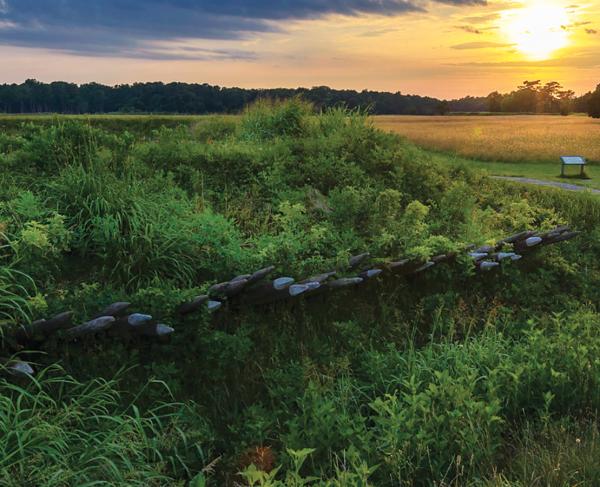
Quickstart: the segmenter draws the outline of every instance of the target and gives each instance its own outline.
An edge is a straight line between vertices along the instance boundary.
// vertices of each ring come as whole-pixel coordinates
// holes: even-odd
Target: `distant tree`
[[[450,105],[448,101],[444,100],[439,102],[436,106],[436,113],[440,115],[447,115],[450,111]]]
[[[591,117],[596,118],[600,118],[600,85],[598,85],[595,91],[590,96],[588,102],[588,113]]]
[[[560,115],[566,116],[570,114],[573,110],[575,95],[574,91],[570,90],[564,90],[562,91],[558,91],[557,96],[559,101],[560,111]]]
[[[502,112],[502,105],[503,95],[496,91],[494,91],[487,96],[488,110],[491,112]]]

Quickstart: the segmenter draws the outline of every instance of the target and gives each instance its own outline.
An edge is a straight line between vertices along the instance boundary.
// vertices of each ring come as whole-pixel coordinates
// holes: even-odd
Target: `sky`
[[[508,92],[525,80],[555,80],[579,94],[592,90],[600,81],[600,0],[521,0],[283,0],[275,1],[253,0],[0,0],[0,83],[19,83],[30,77],[43,81],[101,82],[109,85],[142,81],[183,81],[250,88],[330,86],[341,89],[370,89],[450,98],[486,95],[492,91]]]

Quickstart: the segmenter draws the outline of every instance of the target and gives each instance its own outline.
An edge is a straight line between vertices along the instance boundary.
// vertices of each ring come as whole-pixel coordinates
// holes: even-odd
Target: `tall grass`
[[[404,136],[423,147],[456,154],[465,157],[486,161],[519,162],[550,162],[558,164],[560,155],[581,155],[593,162],[600,162],[600,122],[587,117],[573,116],[568,117],[548,116],[501,116],[495,117],[481,116],[416,117],[410,116],[383,116],[374,118],[376,125],[382,129],[392,131]]]
[[[7,487],[122,486],[145,486],[184,485],[174,479],[194,475],[183,460],[194,459],[197,465],[202,465],[204,452],[199,448],[200,442],[192,444],[195,432],[183,429],[179,422],[183,406],[175,403],[163,403],[144,413],[133,404],[125,405],[116,380],[96,380],[81,382],[68,375],[57,366],[42,370],[31,382],[19,385],[0,378],[0,484]]]

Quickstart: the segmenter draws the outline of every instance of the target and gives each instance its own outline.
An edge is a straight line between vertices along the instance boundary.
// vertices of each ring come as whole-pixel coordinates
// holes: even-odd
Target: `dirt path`
[[[531,178],[523,177],[495,176],[492,178],[498,179],[517,182],[522,183],[559,188],[564,190],[581,192],[584,191],[588,191],[594,194],[600,194],[600,190],[572,184],[557,182],[540,180]]]

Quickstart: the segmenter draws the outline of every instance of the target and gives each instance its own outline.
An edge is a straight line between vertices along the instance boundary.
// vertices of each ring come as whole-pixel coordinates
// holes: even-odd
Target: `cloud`
[[[412,12],[424,12],[431,2],[466,7],[486,4],[485,0],[306,0],[284,1],[258,0],[17,0],[0,0],[0,26],[0,44],[15,46],[52,49],[86,55],[192,59],[216,55],[205,51],[170,50],[155,47],[148,49],[148,43],[170,42],[183,39],[224,41],[245,39],[256,33],[283,32],[286,20],[313,19],[332,14],[351,16],[366,14],[389,16]],[[230,50],[227,56],[253,57],[252,53]]]
[[[480,35],[484,34],[483,30],[477,28],[470,25],[464,25],[462,26],[456,26],[457,29],[462,30],[468,33],[479,35]]]
[[[465,43],[453,46],[452,45],[452,49],[463,50],[477,49],[498,48],[504,48],[513,46],[511,44],[491,42],[468,42],[470,43]]]
[[[599,33],[599,31],[595,29],[588,28],[584,30],[587,34],[594,35]]]

